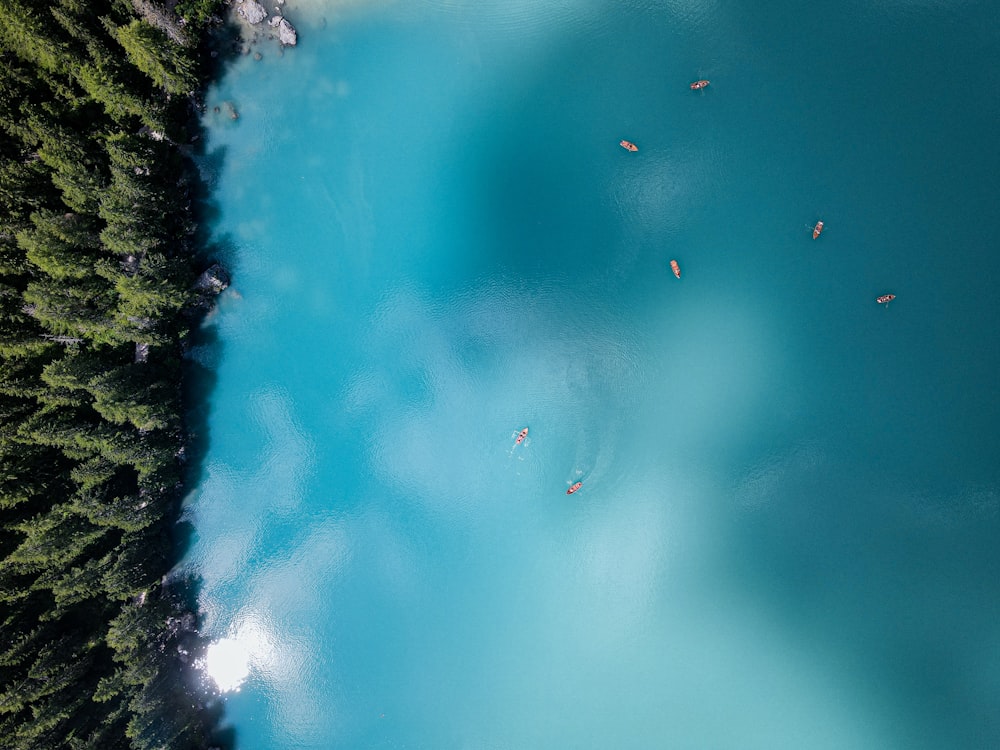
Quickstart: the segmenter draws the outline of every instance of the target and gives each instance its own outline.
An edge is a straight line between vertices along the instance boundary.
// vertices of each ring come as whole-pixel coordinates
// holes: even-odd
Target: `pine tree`
[[[177,427],[177,415],[179,411],[179,403],[167,385],[155,377],[148,368],[141,364],[131,364],[109,370],[92,379],[88,387],[94,398],[93,406],[105,419],[116,424],[129,424],[142,431]]]
[[[69,69],[68,49],[57,29],[54,19],[44,11],[36,10],[21,0],[0,0],[0,35],[10,48],[16,50],[19,55],[45,71],[53,73],[62,73]]]
[[[0,511],[4,511],[5,522],[12,522],[18,519],[18,515],[9,511],[17,507],[27,507],[36,513],[48,506],[53,496],[68,492],[69,488],[67,476],[71,463],[57,450],[34,443],[13,442],[5,438],[0,438]]]
[[[44,337],[44,331],[27,310],[21,291],[16,288],[0,282],[0,356],[11,358],[40,357],[49,355],[55,348],[54,342]]]
[[[9,160],[0,165],[0,203],[8,209],[8,220],[10,228],[16,229],[25,224],[31,213],[52,203],[57,196],[57,192],[48,175],[45,167],[36,154],[26,152],[17,160]]]
[[[27,121],[30,132],[38,146],[37,155],[51,169],[51,179],[55,187],[60,190],[63,202],[73,211],[85,214],[96,212],[101,190],[106,180],[105,155],[99,144],[92,141],[86,130],[81,128],[70,115],[70,111],[49,105],[54,114],[45,113],[37,107]]]
[[[93,276],[72,282],[43,277],[29,283],[24,293],[24,297],[33,317],[53,333],[86,339],[97,344],[115,344],[129,339],[121,337],[116,330],[112,311],[115,300],[112,290],[106,280]]]
[[[2,562],[3,566],[19,573],[41,572],[52,566],[66,567],[80,559],[91,545],[98,541],[108,533],[108,529],[96,526],[74,513],[69,505],[57,505],[47,512],[29,520],[12,526],[23,534],[23,542]]]
[[[57,279],[84,279],[93,274],[95,264],[101,256],[101,247],[98,233],[87,217],[71,213],[43,210],[31,214],[31,226],[18,233],[17,241],[31,263],[46,274]]]
[[[136,19],[126,26],[118,27],[115,31],[114,36],[122,46],[132,63],[140,70],[149,76],[156,85],[173,94],[190,94],[197,87],[197,78],[195,74],[195,62],[187,50],[172,41],[165,33],[142,20]]]

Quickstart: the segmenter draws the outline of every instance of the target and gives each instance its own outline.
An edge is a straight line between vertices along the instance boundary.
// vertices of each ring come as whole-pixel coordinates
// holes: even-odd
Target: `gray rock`
[[[278,24],[279,40],[282,45],[291,46],[295,46],[297,42],[297,34],[295,29],[285,18],[281,18]]]
[[[213,264],[200,275],[195,284],[195,289],[200,292],[212,294],[217,294],[227,288],[230,281],[228,273],[218,264]]]
[[[264,6],[254,0],[242,0],[237,10],[238,13],[251,24],[258,24],[268,16]]]
[[[282,18],[280,15],[275,15],[268,19],[268,25],[273,28],[279,25]]]

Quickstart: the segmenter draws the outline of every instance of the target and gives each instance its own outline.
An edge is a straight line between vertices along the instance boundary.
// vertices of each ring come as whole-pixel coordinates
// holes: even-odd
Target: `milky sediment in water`
[[[206,174],[216,210],[211,229],[233,277],[192,356],[211,370],[201,469],[186,508],[196,533],[184,567],[200,577],[203,631],[215,642],[205,666],[226,692],[225,715],[240,749],[441,748],[984,748],[1000,744],[1000,604],[997,297],[998,91],[996,16],[992,2],[789,2],[412,1],[285,4],[300,44],[283,52],[265,42],[232,64],[208,93]]]

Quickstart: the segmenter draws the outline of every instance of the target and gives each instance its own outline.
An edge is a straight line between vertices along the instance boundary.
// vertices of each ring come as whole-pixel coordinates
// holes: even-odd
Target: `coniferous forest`
[[[206,300],[197,280],[206,265],[192,209],[197,202],[198,181],[189,150],[197,135],[197,97],[206,72],[206,42],[221,0],[0,0],[0,523],[0,747],[33,750],[52,748],[189,748],[210,746],[211,714],[190,678],[194,635],[184,595],[164,579],[177,556],[176,527],[184,477],[186,437],[182,391],[183,351]]]

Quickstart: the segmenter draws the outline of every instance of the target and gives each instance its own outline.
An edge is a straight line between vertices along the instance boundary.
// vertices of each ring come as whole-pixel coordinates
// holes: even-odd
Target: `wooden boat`
[[[698,80],[690,84],[690,89],[694,90],[698,90],[703,89],[710,84],[710,80]]]
[[[524,427],[518,434],[515,442],[515,446],[521,444],[528,435],[528,427]]]
[[[638,147],[633,143],[627,140],[620,141],[620,146],[625,149],[631,152],[635,152],[638,151]]]
[[[812,235],[813,239],[818,238],[823,230],[824,226],[823,221],[818,221],[816,225],[814,226]]]
[[[876,302],[880,304],[886,304],[886,305],[894,299],[895,299],[896,295],[892,294],[885,294],[876,298]]]
[[[582,481],[577,481],[568,489],[566,494],[570,495],[574,493],[579,490],[582,486]]]
[[[681,273],[678,262],[675,260],[670,260],[670,266],[675,276],[679,279],[681,278]]]

